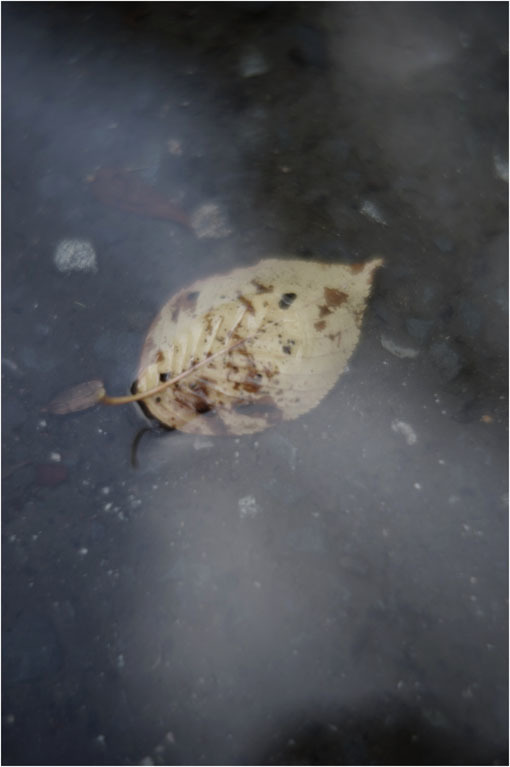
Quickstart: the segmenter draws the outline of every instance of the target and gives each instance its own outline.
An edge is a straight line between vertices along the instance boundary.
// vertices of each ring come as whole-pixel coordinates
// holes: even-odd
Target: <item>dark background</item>
[[[504,764],[507,758],[507,119],[507,3],[249,3],[3,4],[2,303],[3,333],[3,764]],[[58,419],[40,411],[62,387],[101,377],[113,394],[129,391],[146,330],[163,301],[191,281],[254,262],[269,254],[332,261],[361,261],[379,254],[385,258],[349,370],[319,407],[301,418],[258,435],[212,441],[180,434],[143,436],[137,471],[130,464],[130,447],[143,419],[136,407],[102,408]],[[99,168],[136,169],[135,176],[192,215],[208,204],[217,223],[191,232],[177,223],[128,212],[95,197],[89,180]],[[61,240],[87,241],[96,253],[97,271],[60,272],[53,258]]]

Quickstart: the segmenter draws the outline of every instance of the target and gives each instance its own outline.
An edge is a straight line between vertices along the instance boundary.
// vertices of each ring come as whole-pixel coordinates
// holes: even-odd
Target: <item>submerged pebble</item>
[[[71,239],[64,239],[58,245],[54,257],[54,263],[58,270],[64,273],[68,273],[76,271],[93,272],[97,272],[97,259],[95,251],[91,243],[85,240]]]

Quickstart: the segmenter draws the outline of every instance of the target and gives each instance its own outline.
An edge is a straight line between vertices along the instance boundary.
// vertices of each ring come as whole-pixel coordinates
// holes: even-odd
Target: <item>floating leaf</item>
[[[375,270],[383,263],[381,259],[351,265],[329,264],[296,260],[266,259],[251,267],[237,269],[226,275],[217,275],[196,282],[176,294],[163,307],[150,328],[143,348],[137,379],[133,388],[148,413],[166,426],[190,433],[207,435],[255,433],[279,421],[293,419],[314,408],[333,386],[343,371],[359,340],[361,323]],[[128,397],[116,400],[130,401]]]
[[[90,182],[92,191],[98,200],[107,205],[139,215],[153,218],[171,220],[191,229],[190,217],[174,203],[151,186],[145,183],[131,171],[111,168],[100,168]]]
[[[55,397],[47,407],[47,411],[53,414],[62,415],[72,412],[76,412],[87,409],[99,403],[104,398],[105,394],[103,383],[98,380],[92,380],[67,389]]]

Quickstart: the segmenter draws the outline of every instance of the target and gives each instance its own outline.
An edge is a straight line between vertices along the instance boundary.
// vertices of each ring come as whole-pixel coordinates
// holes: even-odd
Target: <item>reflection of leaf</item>
[[[136,386],[137,393],[141,395],[195,366],[200,365],[176,383],[143,399],[147,412],[165,425],[195,434],[240,434],[257,432],[281,420],[293,419],[315,407],[336,382],[358,342],[361,323],[374,272],[383,261],[377,259],[361,264],[341,265],[269,258],[252,267],[237,269],[226,275],[217,275],[199,281],[180,291],[165,304],[149,330],[142,353]],[[213,355],[210,364],[203,364]]]
[[[92,191],[98,200],[104,204],[140,215],[152,218],[171,220],[189,228],[192,228],[188,215],[153,187],[144,182],[132,172],[120,169],[106,168],[100,168],[90,182]]]

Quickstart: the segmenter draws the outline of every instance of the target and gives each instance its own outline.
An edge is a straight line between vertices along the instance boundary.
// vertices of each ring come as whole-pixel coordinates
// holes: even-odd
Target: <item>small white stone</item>
[[[422,489],[422,485],[420,483],[416,482],[415,482],[413,486],[416,490],[420,491]]]
[[[198,238],[217,239],[227,237],[232,233],[232,229],[228,226],[225,214],[217,204],[211,203],[206,203],[194,211],[191,216],[191,224],[194,231]]]
[[[88,549],[85,547],[81,547],[78,551],[79,555],[84,556],[86,556],[88,553]]]
[[[52,452],[50,455],[50,461],[55,462],[61,462],[61,454],[60,454],[57,452]]]
[[[254,497],[252,496],[245,496],[247,497],[240,498],[238,502],[239,510],[241,518],[255,517],[260,511],[260,509]]]
[[[70,273],[76,271],[93,272],[97,272],[97,259],[95,251],[91,243],[85,240],[71,239],[67,239],[61,241],[58,245],[54,257],[54,263],[58,270],[64,273]]]

